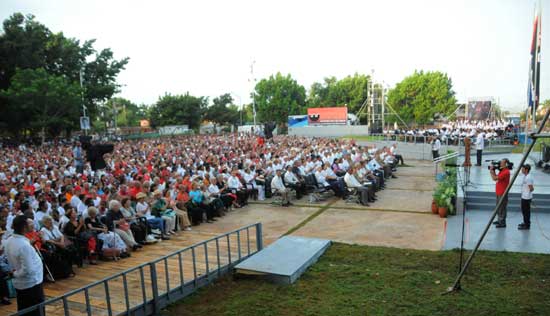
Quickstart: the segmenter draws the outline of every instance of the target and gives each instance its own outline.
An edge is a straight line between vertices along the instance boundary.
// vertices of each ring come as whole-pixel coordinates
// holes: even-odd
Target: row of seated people
[[[171,234],[176,234],[176,230],[190,230],[193,224],[198,225],[204,220],[209,223],[214,221],[216,217],[224,215],[233,205],[246,204],[249,195],[257,194],[258,188],[276,194],[282,194],[283,206],[291,205],[288,194],[290,189],[295,190],[297,199],[308,193],[320,188],[333,191],[336,196],[347,198],[355,190],[359,196],[359,202],[365,205],[376,200],[375,192],[384,188],[384,180],[394,175],[396,163],[380,165],[369,168],[368,161],[361,161],[343,170],[324,164],[316,168],[315,172],[303,175],[298,168],[288,165],[285,172],[280,168],[275,171],[275,175],[264,179],[259,176],[256,180],[257,186],[251,186],[247,189],[245,184],[240,190],[225,189],[225,184],[219,187],[215,178],[211,178],[208,189],[198,181],[192,182],[191,189],[188,193],[189,198],[187,202],[180,201],[169,205],[162,192],[157,190],[152,195],[151,205],[145,201],[148,196],[144,193],[138,193],[134,201],[128,198],[109,201],[108,210],[102,214],[91,204],[81,215],[69,202],[63,206],[64,215],[60,218],[59,211],[55,210],[49,214],[45,212],[46,206],[41,202],[37,211],[28,208],[24,213],[28,217],[29,225],[27,236],[42,256],[47,278],[51,280],[74,276],[73,265],[82,266],[86,259],[90,265],[97,264],[97,258],[117,260],[130,256],[130,249],[136,251],[146,244],[155,242],[159,239],[169,239]]]
[[[60,214],[60,209],[54,209],[48,213],[44,200],[40,202],[37,210],[33,211],[27,203],[22,204],[23,212],[17,212],[14,216],[24,214],[28,220],[28,226],[26,236],[41,255],[44,265],[44,274],[49,281],[75,276],[74,266],[82,267],[85,262],[94,266],[98,260],[117,260],[131,256],[130,250],[137,251],[145,245],[168,239],[179,231],[190,231],[192,226],[203,222],[210,223],[216,221],[216,217],[224,216],[235,204],[240,207],[247,203],[248,191],[220,190],[217,186],[214,178],[209,189],[197,182],[192,182],[187,201],[168,201],[159,190],[152,193],[150,198],[143,192],[137,194],[135,199],[123,198],[120,202],[116,200],[109,200],[107,210],[100,211],[92,203],[79,215],[75,207],[68,203],[63,206]],[[0,293],[5,286],[4,282],[0,282]],[[8,272],[10,268],[4,267],[3,271]],[[242,204],[237,204],[237,199]]]
[[[335,196],[347,199],[351,193],[359,196],[358,202],[368,207],[368,203],[376,201],[375,191],[376,192],[385,188],[385,179],[398,177],[394,174],[399,160],[391,158],[381,165],[375,158],[368,161],[361,161],[342,169],[335,162],[331,168],[328,163],[323,164],[315,168],[315,171],[305,174],[298,168],[290,165],[286,166],[285,170],[281,169],[277,169],[275,175],[267,179],[267,185],[265,189],[273,194],[281,195],[282,199],[282,206],[288,206],[292,204],[289,198],[290,191],[295,191],[298,200],[307,193],[314,193],[321,188],[323,191],[332,191]]]

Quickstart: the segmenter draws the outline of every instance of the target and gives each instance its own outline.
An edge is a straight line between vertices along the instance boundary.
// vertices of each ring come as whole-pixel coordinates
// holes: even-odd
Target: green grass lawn
[[[441,295],[452,282],[457,272],[458,251],[442,251],[436,252],[349,245],[335,243],[318,262],[307,271],[295,284],[288,286],[279,286],[258,280],[223,278],[163,311],[163,315],[263,315],[333,315],[337,316],[352,315],[473,315],[550,315],[550,255],[542,255],[498,252],[482,252],[477,255],[461,286],[468,291],[459,294]]]
[[[513,148],[512,153],[523,153],[524,149],[524,147],[523,145],[519,145]],[[541,152],[542,148],[542,144],[540,142],[536,144],[535,145],[533,149],[532,152]]]

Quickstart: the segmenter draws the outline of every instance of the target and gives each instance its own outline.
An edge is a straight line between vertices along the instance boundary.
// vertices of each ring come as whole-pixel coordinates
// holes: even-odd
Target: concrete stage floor
[[[517,227],[523,220],[519,207],[508,207],[507,218],[507,227],[497,229],[492,225],[480,247],[485,250],[538,253],[550,254],[550,214],[546,212],[537,212],[536,207],[532,209],[531,220],[531,229],[527,231],[519,231]],[[481,167],[472,166],[470,173],[470,183],[466,188],[466,192],[487,192],[492,194],[495,189],[495,182],[491,179],[488,168],[489,164],[488,159],[496,160],[507,158],[514,163],[513,173],[518,167],[523,154],[492,154],[483,156],[483,163]],[[491,215],[491,211],[476,209],[467,205],[465,225],[465,249],[473,249]],[[461,214],[447,218],[445,240],[443,249],[451,249],[460,247],[462,228],[462,217]],[[535,194],[550,194],[550,175],[534,167],[534,162],[528,158],[527,163],[531,164],[532,168],[531,172],[534,180]],[[511,193],[521,193],[521,174],[512,187]],[[475,162],[475,155],[472,155],[472,162]]]
[[[494,154],[484,155],[482,165],[481,167],[472,166],[470,170],[470,184],[466,187],[467,191],[479,191],[494,192],[495,186],[495,182],[491,179],[488,167],[491,164],[485,160],[499,160],[505,158],[507,158],[514,163],[514,168],[511,172],[511,176],[519,166],[519,163],[522,157],[522,154]],[[536,188],[534,193],[543,193],[550,194],[550,175],[543,172],[539,169],[535,167],[535,162],[529,158],[525,161],[532,166],[531,172]],[[512,193],[521,192],[521,188],[520,175],[514,184],[511,190]],[[471,158],[471,162],[475,164],[476,159],[474,153]],[[464,161],[462,156],[459,162],[461,163]]]
[[[522,216],[520,212],[508,212],[507,217],[507,227],[496,229],[493,224],[479,248],[485,250],[500,251],[521,252],[550,254],[550,214],[542,213],[533,213],[531,216],[531,230],[517,230],[517,225],[523,221]],[[469,250],[473,249],[479,238],[492,212],[484,211],[467,210],[465,221],[465,240],[464,247]],[[460,247],[462,227],[462,216],[458,215],[447,218],[446,238],[443,249],[452,249]]]

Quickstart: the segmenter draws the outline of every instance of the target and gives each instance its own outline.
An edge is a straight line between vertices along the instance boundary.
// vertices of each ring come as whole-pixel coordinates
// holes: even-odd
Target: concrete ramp
[[[279,239],[272,244],[236,266],[235,270],[238,276],[250,276],[265,279],[277,284],[293,284],[305,270],[317,261],[330,245],[332,241],[322,239],[308,238],[293,236],[286,236]]]

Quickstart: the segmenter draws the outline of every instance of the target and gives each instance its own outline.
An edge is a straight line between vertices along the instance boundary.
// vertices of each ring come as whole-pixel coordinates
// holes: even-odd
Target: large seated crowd
[[[74,266],[98,264],[98,260],[116,260],[139,254],[139,249],[149,244],[168,239],[175,234],[184,234],[194,226],[213,222],[233,209],[247,206],[249,199],[263,200],[277,195],[283,208],[290,205],[293,197],[297,199],[319,192],[329,192],[340,198],[366,204],[374,202],[376,191],[383,189],[388,178],[394,177],[398,161],[404,162],[395,145],[381,148],[356,145],[353,141],[331,139],[279,136],[264,142],[251,135],[232,134],[223,136],[190,136],[148,140],[121,141],[116,143],[112,153],[105,155],[106,168],[94,172],[85,160],[84,150],[78,142],[52,142],[39,146],[30,145],[2,146],[0,153],[0,226],[3,242],[12,234],[11,224],[16,216],[26,215],[29,229],[26,236],[40,254],[44,264],[46,278],[51,281],[74,276]],[[4,256],[0,256],[0,298],[8,304],[5,276],[11,271]]]

